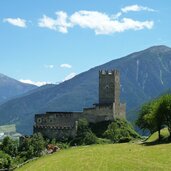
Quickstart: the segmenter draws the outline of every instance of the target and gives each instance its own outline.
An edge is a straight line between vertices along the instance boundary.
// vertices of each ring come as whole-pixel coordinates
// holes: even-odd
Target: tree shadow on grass
[[[142,145],[149,146],[157,145],[162,144],[166,144],[171,143],[171,139],[168,137],[161,137],[161,140],[157,139],[154,141],[152,141],[148,142],[148,139],[142,142]]]

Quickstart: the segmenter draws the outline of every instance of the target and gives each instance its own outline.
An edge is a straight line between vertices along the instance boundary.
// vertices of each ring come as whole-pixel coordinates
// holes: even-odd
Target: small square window
[[[42,120],[39,118],[38,121],[40,124]]]

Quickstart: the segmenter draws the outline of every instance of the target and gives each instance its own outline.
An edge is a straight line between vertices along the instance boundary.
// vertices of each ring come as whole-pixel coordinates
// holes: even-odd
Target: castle
[[[94,105],[92,108],[84,108],[82,112],[46,112],[46,114],[36,114],[35,117],[35,123],[33,127],[33,132],[35,133],[40,132],[45,137],[52,139],[54,138],[59,140],[68,137],[75,137],[77,132],[77,124],[79,119],[84,118],[90,123],[96,123],[106,121],[111,121],[115,119],[116,118],[125,118],[126,116],[126,104],[124,104],[120,103],[120,74],[118,70],[107,71],[101,70],[103,71],[99,71],[99,103]]]

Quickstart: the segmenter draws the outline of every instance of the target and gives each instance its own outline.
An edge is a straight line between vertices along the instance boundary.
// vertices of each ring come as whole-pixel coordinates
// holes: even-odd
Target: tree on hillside
[[[7,136],[7,137],[4,138],[2,142],[2,151],[3,151],[13,157],[15,157],[17,155],[18,151],[18,145],[17,141],[14,140]]]
[[[26,136],[22,141],[22,143],[21,141],[19,147],[20,157],[25,161],[34,157],[34,149],[31,142],[31,138],[29,137],[26,138]]]
[[[38,157],[42,155],[42,152],[45,148],[45,142],[42,135],[40,133],[36,133],[35,135],[34,133],[32,137],[28,137],[24,139],[23,140],[20,144],[19,149],[20,154],[21,158],[24,158],[24,161],[28,159],[30,159],[34,157]]]
[[[152,124],[153,122],[154,127],[158,132],[159,142],[161,139],[161,132],[160,132],[162,128],[164,125],[164,116],[162,112],[162,111],[159,110],[161,103],[162,99],[160,97],[158,100],[157,99],[153,105],[152,120]]]
[[[156,113],[158,114],[156,115],[162,115],[161,117],[163,120],[165,125],[168,126],[168,130],[170,134],[170,140],[171,138],[171,95],[170,94],[162,96],[160,101],[160,105],[159,105]]]
[[[158,107],[159,109],[161,99],[159,98],[160,99],[156,99],[142,106],[139,112],[139,116],[136,122],[137,126],[143,130],[149,130],[151,134],[155,132],[156,131],[158,131],[159,141],[161,138],[160,131],[162,127],[162,126],[164,123],[164,119],[162,113],[158,111]]]
[[[147,103],[142,106],[139,112],[139,116],[136,122],[136,125],[141,129],[144,131],[148,130],[148,132],[149,130],[151,134],[155,132],[156,131],[152,122],[152,118],[153,106],[153,102],[149,102],[151,103]]]
[[[152,101],[147,104],[143,105],[141,109],[140,108],[139,116],[136,122],[137,126],[144,130],[146,130],[146,129],[150,131],[150,133],[155,133],[153,132],[158,131],[159,140],[161,140],[160,130],[164,127],[162,126],[168,126],[168,129],[170,133],[170,138],[171,136],[171,95],[164,95],[159,98]]]
[[[13,164],[13,160],[11,156],[1,151],[0,152],[0,169],[4,170],[3,169],[5,170],[6,168],[6,170],[10,168],[10,166],[11,168]]]
[[[41,133],[36,133],[35,135],[34,133],[31,139],[31,145],[33,146],[34,152],[34,156],[38,157],[41,156],[42,152],[45,148],[45,142],[43,137]]]

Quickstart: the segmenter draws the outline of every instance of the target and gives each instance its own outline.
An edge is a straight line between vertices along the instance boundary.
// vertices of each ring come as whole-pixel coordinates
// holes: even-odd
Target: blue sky
[[[104,63],[114,59],[122,57],[130,53],[144,49],[154,45],[162,45],[171,46],[171,36],[170,32],[171,24],[171,1],[167,0],[163,1],[159,0],[116,0],[114,1],[108,0],[34,0],[0,0],[0,72],[13,78],[27,82],[39,82],[39,85],[44,82],[50,82],[55,83],[60,82],[89,69],[93,67]]]

